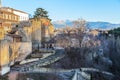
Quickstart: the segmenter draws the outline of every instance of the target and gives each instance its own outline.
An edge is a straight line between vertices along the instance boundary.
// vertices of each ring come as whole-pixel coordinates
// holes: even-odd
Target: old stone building
[[[25,12],[11,8],[7,7],[0,7],[0,75],[2,75],[8,72],[9,72],[10,68],[8,68],[16,62],[19,62],[25,59],[32,51],[32,49],[37,48],[37,49],[41,47],[41,42],[46,42],[50,40],[54,35],[54,26],[52,25],[50,20],[45,18],[35,19],[29,19],[29,14]]]
[[[54,27],[51,23],[49,19],[42,18],[40,19],[30,19],[31,23],[31,27],[26,27],[25,30],[29,32],[27,33],[31,35],[31,40],[33,44],[33,48],[41,47],[41,43],[43,43],[49,41],[54,35]]]
[[[32,49],[32,45],[31,42],[25,41],[23,43],[23,39],[27,36],[24,35],[24,30],[23,32],[19,32],[23,30],[20,29],[22,28],[18,29],[14,27],[17,27],[15,26],[19,27],[17,25],[20,24],[21,21],[24,21],[30,19],[26,17],[28,16],[24,17],[22,17],[22,18],[21,20],[21,16],[23,16],[25,15],[19,15],[19,13],[29,15],[26,13],[21,11],[6,7],[0,7],[0,75],[2,75],[8,72],[9,72],[10,68],[11,63],[12,64],[14,64],[15,61],[19,61],[24,59],[30,52],[31,54]],[[15,31],[12,29],[15,28]]]
[[[12,28],[12,24],[17,24],[19,21],[19,16],[13,13],[14,12],[7,11],[2,8],[0,8],[0,27],[4,27],[3,28],[5,32],[5,34],[11,30]]]
[[[9,32],[10,32],[13,26],[14,26],[20,22],[23,21],[28,21],[29,19],[29,14],[25,12],[18,10],[8,7],[0,7],[0,27],[4,27],[3,28],[5,32],[6,35],[8,31]],[[0,36],[1,36],[1,35],[0,34]]]
[[[41,32],[42,42],[46,42],[50,40],[50,39],[54,34],[54,27],[51,23],[49,19],[43,19],[45,18],[41,19],[42,24],[41,28],[42,26],[41,30],[42,29],[41,31],[43,32]]]
[[[29,19],[29,14],[20,10],[15,9],[8,7],[1,7],[2,10],[12,13],[18,16],[19,16],[19,21],[28,21]]]

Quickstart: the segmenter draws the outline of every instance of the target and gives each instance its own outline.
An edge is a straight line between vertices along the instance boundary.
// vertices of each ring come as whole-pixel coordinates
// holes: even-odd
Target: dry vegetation
[[[56,40],[56,45],[62,47],[64,47],[66,50],[66,57],[58,62],[54,64],[50,65],[51,67],[58,68],[70,69],[74,69],[84,67],[90,68],[90,67],[99,69],[101,70],[110,72],[114,74],[115,75],[113,80],[120,80],[120,39],[118,35],[117,37],[105,35],[97,36],[88,35],[86,36],[90,39],[85,42],[86,41],[82,39],[87,35],[85,34],[84,35],[84,31],[82,32],[79,31],[73,35],[73,34],[68,33],[64,33],[60,35],[57,35]],[[92,80],[111,80],[111,78],[108,78],[106,79],[105,75],[99,74],[100,73],[96,73],[91,76],[95,77],[96,78]],[[72,40],[73,38],[79,41],[74,42],[77,43],[77,44],[73,46]],[[82,43],[85,46],[81,46]],[[77,22],[76,24],[78,24]],[[83,40],[84,42],[82,42]],[[81,33],[78,33],[79,32]]]

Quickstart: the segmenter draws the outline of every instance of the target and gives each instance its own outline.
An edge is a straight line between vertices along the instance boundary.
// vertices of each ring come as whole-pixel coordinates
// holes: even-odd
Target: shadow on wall
[[[11,62],[21,61],[25,59],[32,51],[32,43],[30,42],[17,42],[13,43],[10,43],[10,52],[13,52],[9,54],[11,54],[10,59]]]

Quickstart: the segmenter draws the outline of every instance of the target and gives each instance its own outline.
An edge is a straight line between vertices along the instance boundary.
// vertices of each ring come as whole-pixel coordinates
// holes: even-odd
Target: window
[[[11,15],[9,15],[9,19],[11,20]]]
[[[4,14],[3,13],[3,18],[6,19],[6,15]]]
[[[14,18],[16,21],[16,16]]]

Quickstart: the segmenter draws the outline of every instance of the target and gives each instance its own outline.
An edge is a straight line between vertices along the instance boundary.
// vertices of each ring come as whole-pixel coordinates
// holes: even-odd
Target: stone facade
[[[32,19],[28,20],[28,14],[24,12],[17,10],[15,10],[11,8],[5,7],[1,7],[0,10],[0,40],[3,40],[1,41],[0,42],[0,75],[2,75],[8,72],[9,72],[10,68],[8,68],[16,62],[19,62],[23,60],[31,53],[32,53],[32,49],[36,48],[41,47],[41,42],[45,42],[50,40],[51,36],[52,38],[54,34],[54,27],[51,23],[49,19]],[[24,14],[26,15],[21,15]],[[21,17],[22,16],[24,17]],[[27,20],[29,21],[26,21]]]
[[[44,42],[48,42],[50,39],[51,38],[53,37],[54,33],[54,27],[51,23],[49,19],[43,19],[45,18],[41,19],[40,19],[42,23],[41,30],[42,28],[41,32],[41,36],[43,44]]]
[[[10,71],[9,64],[9,49],[8,42],[5,40],[1,40],[0,43],[0,75],[2,75]]]
[[[0,27],[4,27],[3,28],[5,32],[5,34],[10,31],[11,31],[12,27],[12,24],[17,24],[19,21],[19,16],[15,14],[12,12],[4,10],[4,8],[0,8]]]
[[[10,65],[12,65],[16,62],[18,62],[24,60],[32,51],[32,43],[30,42],[16,42],[8,43],[8,41],[7,40],[3,40],[1,41],[0,42],[0,75],[2,75],[8,72],[9,72],[10,69]]]
[[[5,35],[4,28],[2,27],[0,27],[0,40],[3,40],[4,38],[4,33]]]
[[[31,39],[33,44],[33,48],[36,48],[42,45],[40,44],[48,41],[49,41],[51,37],[52,38],[54,35],[54,27],[51,23],[50,20],[42,18],[43,19],[31,19],[31,28],[27,29],[29,32],[30,35],[31,33]],[[29,30],[30,29],[32,30]]]
[[[30,42],[12,42],[14,43],[10,43],[10,54],[11,54],[10,58],[10,62],[14,62],[12,63],[17,62],[24,60],[32,51],[32,43]]]
[[[12,13],[18,16],[19,16],[19,21],[28,21],[29,19],[29,14],[25,12],[18,10],[8,7],[2,7],[2,10],[4,10],[8,12]]]

